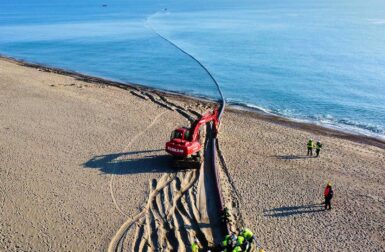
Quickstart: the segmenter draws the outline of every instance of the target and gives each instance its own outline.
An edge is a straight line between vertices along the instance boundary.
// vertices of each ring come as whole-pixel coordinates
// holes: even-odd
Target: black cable
[[[221,108],[218,117],[219,120],[224,112],[225,103],[225,99],[223,94],[218,83],[210,72],[199,60],[189,53],[161,34],[155,30],[152,26],[149,21],[149,19],[147,19],[147,24],[150,29],[156,34],[164,40],[171,44],[173,46],[192,59],[200,65],[205,71],[209,76],[216,86],[219,93],[221,97]]]

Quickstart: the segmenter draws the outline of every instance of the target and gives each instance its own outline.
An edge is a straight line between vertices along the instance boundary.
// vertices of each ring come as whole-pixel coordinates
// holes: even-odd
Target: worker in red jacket
[[[328,182],[327,186],[326,186],[324,191],[325,203],[325,210],[331,210],[331,200],[333,197],[333,191],[331,182]]]

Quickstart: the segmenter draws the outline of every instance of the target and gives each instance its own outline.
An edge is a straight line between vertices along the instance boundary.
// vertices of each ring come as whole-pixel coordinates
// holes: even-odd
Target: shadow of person
[[[303,205],[297,206],[286,206],[272,209],[264,211],[264,216],[267,217],[288,217],[294,215],[306,214],[311,213],[315,213],[319,212],[324,211],[323,204],[321,203],[316,203],[314,204]]]
[[[108,154],[95,156],[83,164],[83,167],[90,168],[99,169],[102,173],[109,174],[123,175],[143,173],[170,173],[177,172],[171,166],[172,161],[172,157],[169,155],[148,155],[144,157],[138,158],[131,158],[129,157],[136,154],[147,153],[151,153],[156,152],[163,151],[163,149],[159,149],[157,150],[135,151],[131,152],[115,153]]]
[[[317,156],[312,155],[314,156],[300,155],[275,155],[277,156],[273,156],[277,158],[277,159],[284,160],[293,160],[300,159],[313,158]]]

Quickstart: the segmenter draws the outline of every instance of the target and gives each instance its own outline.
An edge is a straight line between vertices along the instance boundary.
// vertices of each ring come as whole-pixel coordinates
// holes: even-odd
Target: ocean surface
[[[214,98],[219,97],[215,86],[200,66],[156,34],[155,30],[197,58],[208,68],[219,83],[228,102],[239,104],[297,120],[308,121],[353,132],[385,138],[385,1],[371,0],[348,0],[332,1],[298,0],[244,1],[214,0],[210,1],[106,0],[102,1],[84,0],[50,0],[0,0],[0,54],[34,62],[119,81],[137,83],[156,88]]]

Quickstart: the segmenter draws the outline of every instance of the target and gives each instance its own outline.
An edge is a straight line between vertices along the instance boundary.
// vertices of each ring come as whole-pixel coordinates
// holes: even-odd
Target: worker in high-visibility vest
[[[240,235],[246,239],[247,241],[251,242],[254,238],[254,236],[251,230],[247,228],[242,228],[240,231]]]
[[[199,244],[199,240],[196,238],[195,238],[191,245],[191,251],[194,252],[199,252],[200,248]]]
[[[250,229],[246,228],[242,228],[239,233],[239,237],[240,236],[244,238],[244,241],[242,245],[243,251],[247,251],[251,249],[251,245],[253,241],[255,238],[253,233]]]
[[[236,246],[238,238],[237,237],[235,234],[230,234],[232,235],[226,235],[224,240],[222,241],[220,245],[221,245],[222,251],[229,252],[233,251],[233,250]]]
[[[322,145],[320,141],[317,141],[316,146],[316,157],[319,157],[319,154],[322,147]]]
[[[234,252],[242,252],[246,250],[243,250],[241,246],[237,246],[231,251]]]
[[[221,247],[224,248],[226,248],[228,245],[230,241],[230,235],[226,235],[224,239],[221,243]]]
[[[246,251],[243,247],[245,240],[246,239],[242,236],[237,236],[234,234],[230,235],[228,235],[226,236],[224,241],[226,241],[224,244],[222,241],[222,252],[241,252]],[[225,247],[223,247],[223,245],[228,245]]]
[[[241,246],[242,247],[245,242],[246,242],[244,237],[242,235],[238,235],[237,238],[236,246]]]
[[[313,151],[314,143],[312,139],[309,139],[307,143],[307,151],[308,149],[307,154],[308,156],[312,156],[313,155]]]

